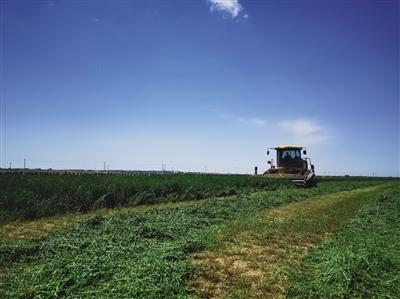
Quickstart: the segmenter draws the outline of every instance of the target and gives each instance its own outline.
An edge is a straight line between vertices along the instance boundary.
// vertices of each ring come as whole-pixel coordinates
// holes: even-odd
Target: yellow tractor
[[[270,168],[262,175],[270,177],[277,177],[288,178],[292,180],[297,186],[308,187],[316,186],[317,180],[315,175],[314,166],[311,162],[311,159],[306,157],[302,158],[302,152],[305,156],[307,153],[306,148],[301,146],[293,145],[282,145],[267,149],[268,156],[271,150],[276,150],[276,166],[273,159],[269,160]]]

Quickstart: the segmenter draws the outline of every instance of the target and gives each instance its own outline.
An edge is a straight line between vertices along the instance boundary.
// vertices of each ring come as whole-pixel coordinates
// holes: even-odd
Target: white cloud
[[[242,9],[243,9],[238,0],[207,0],[210,2],[211,6],[211,11],[216,10],[226,13],[228,13],[233,18],[237,17]]]
[[[233,117],[233,119],[241,123],[258,127],[262,127],[265,126],[266,122],[264,119],[257,117],[252,117],[248,118],[244,117]]]
[[[280,123],[281,127],[282,127],[288,131],[298,136],[307,136],[318,132],[322,130],[322,128],[318,125],[310,121],[303,119],[297,119],[295,120],[289,120],[283,121]]]
[[[292,133],[293,138],[297,141],[304,142],[310,144],[320,144],[325,142],[330,139],[330,135],[327,128],[313,121],[308,120],[304,119],[296,119],[292,120],[286,120],[279,123],[279,126],[290,133]]]
[[[217,109],[211,109],[211,111],[221,119],[226,120],[230,120],[234,122],[239,122],[245,124],[254,126],[258,127],[262,127],[266,125],[266,120],[263,119],[258,117],[248,117],[250,118],[239,116],[235,116],[228,114],[224,113]]]

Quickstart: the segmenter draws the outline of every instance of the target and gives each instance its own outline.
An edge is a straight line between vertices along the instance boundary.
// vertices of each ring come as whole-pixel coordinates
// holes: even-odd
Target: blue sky
[[[2,1],[2,112],[1,167],[21,167],[24,157],[29,167],[78,168],[102,168],[105,160],[111,169],[160,169],[163,163],[176,170],[235,172],[251,172],[256,164],[262,171],[267,168],[266,148],[279,144],[295,143],[306,146],[318,173],[325,174],[399,175],[399,5],[397,1],[205,1]]]

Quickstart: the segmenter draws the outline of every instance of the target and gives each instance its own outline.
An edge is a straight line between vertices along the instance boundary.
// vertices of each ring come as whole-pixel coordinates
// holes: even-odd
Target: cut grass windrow
[[[173,208],[179,206],[194,205],[198,204],[203,200],[194,200],[192,201],[169,202],[150,205],[143,205],[132,207],[123,207],[111,209],[100,209],[86,213],[78,213],[78,212],[55,216],[40,218],[40,219],[20,221],[16,221],[4,224],[0,224],[0,240],[26,240],[37,239],[44,236],[51,231],[70,225],[74,223],[87,221],[89,219],[98,216],[110,217],[111,216],[127,213],[142,212],[153,209],[164,209]]]
[[[381,181],[344,181],[340,182],[323,182],[315,189],[297,189],[293,187],[271,191],[263,191],[224,198],[212,198],[202,201],[195,205],[177,205],[171,208],[149,209],[140,212],[133,210],[107,215],[98,215],[53,231],[38,239],[28,240],[0,240],[0,298],[53,298],[57,297],[72,298],[166,298],[186,297],[192,294],[190,289],[185,283],[191,276],[196,268],[189,259],[189,255],[212,247],[215,242],[215,230],[229,224],[232,220],[252,215],[269,208],[277,207],[285,203],[299,201],[313,196],[380,184]]]
[[[322,243],[308,255],[300,269],[293,269],[288,290],[289,297],[306,298],[400,298],[400,184],[386,190],[362,207],[357,216],[345,223],[335,237]]]
[[[147,209],[159,209],[168,208],[190,204],[191,205],[203,200],[208,199],[200,197],[195,200],[187,200],[171,201],[171,199],[163,200],[157,200],[161,203],[153,203],[158,201],[151,200],[152,204],[139,204],[129,207],[118,207],[110,209],[97,209],[83,213],[77,212],[73,212],[66,214],[57,215],[57,210],[48,214],[56,214],[56,216],[42,217],[38,219],[30,220],[19,220],[3,223],[0,220],[0,239],[16,240],[35,239],[42,237],[52,230],[59,229],[67,225],[80,221],[84,221],[96,216],[112,216],[117,214],[124,213],[143,211]],[[353,183],[341,181],[339,188],[366,185],[378,182],[362,180]],[[271,183],[268,179],[262,184],[258,185],[259,189],[267,186]],[[292,185],[286,186],[284,181],[280,188],[293,188]],[[70,178],[75,179],[75,176],[66,176],[64,180],[69,181]],[[251,192],[245,188],[240,191],[243,194]],[[195,181],[201,176],[192,176]],[[269,185],[273,189],[280,185]],[[224,198],[231,196],[227,191]],[[152,179],[154,183],[157,182],[157,177]],[[210,183],[215,178],[209,178]],[[51,177],[52,180],[59,180],[59,179]],[[104,177],[100,177],[99,180],[104,180]],[[123,205],[124,201],[116,206]],[[15,217],[20,212],[15,212]],[[179,177],[171,180],[179,180]],[[242,181],[243,185],[248,187],[244,182]],[[332,185],[333,181],[327,183]],[[186,199],[192,198],[193,194],[192,195]],[[29,203],[24,203],[24,205],[29,205]],[[126,183],[125,187],[130,186]],[[36,177],[34,182],[37,182]],[[0,175],[0,182],[2,177]],[[222,179],[219,183],[223,182]]]
[[[288,273],[294,269],[299,268],[306,253],[318,243],[328,238],[339,229],[340,225],[353,216],[362,205],[382,192],[389,185],[383,185],[315,197],[299,202],[291,203],[275,209],[267,210],[256,215],[235,220],[219,233],[219,246],[215,249],[193,254],[194,263],[200,266],[200,270],[191,284],[198,290],[200,296],[208,298],[222,297],[245,298],[285,298],[288,281]]]

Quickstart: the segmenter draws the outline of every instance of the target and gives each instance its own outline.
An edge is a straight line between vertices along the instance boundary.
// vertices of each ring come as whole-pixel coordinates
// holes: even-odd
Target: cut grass
[[[168,298],[185,297],[191,294],[185,282],[192,274],[195,268],[189,258],[190,254],[212,247],[214,243],[215,230],[223,227],[235,219],[253,215],[268,208],[276,207],[284,203],[298,201],[312,196],[363,187],[377,183],[371,181],[325,182],[313,189],[297,189],[292,187],[273,191],[264,191],[225,198],[212,198],[193,205],[177,204],[171,208],[147,209],[140,211],[133,210],[107,215],[98,215],[53,231],[38,239],[28,240],[0,240],[0,298],[45,298],[54,297],[77,298],[97,297],[106,298]]]
[[[124,207],[123,202],[116,206],[122,206],[110,209],[98,209],[84,213],[78,212],[73,212],[65,214],[56,211],[48,212],[57,216],[43,217],[32,220],[26,220],[20,219],[10,222],[0,223],[0,239],[11,240],[36,239],[42,237],[51,231],[79,221],[84,221],[95,216],[111,216],[119,213],[141,211],[154,208],[158,209],[185,205],[187,204],[192,205],[202,199],[201,195],[197,200],[186,200],[172,201],[160,199],[151,201],[153,204],[141,204],[130,207]],[[224,176],[212,176],[207,178],[207,176],[191,175],[196,184],[204,184],[204,187],[212,182],[216,179],[220,186],[216,187],[208,187],[212,189],[220,190],[227,178],[233,178],[236,184],[242,183],[244,188],[239,192],[239,190],[235,191],[237,193],[248,193],[252,190],[247,183],[252,184],[261,188],[268,186],[273,189],[279,187],[278,180],[269,181],[268,179],[262,178],[252,181],[253,178],[243,178],[243,176],[226,176],[222,179],[218,179]],[[55,194],[60,191],[51,191],[54,186],[46,186],[52,182],[60,182],[71,188],[70,184],[76,181],[77,176],[67,175],[60,178],[49,176],[28,175],[27,178],[33,181],[29,184],[40,183],[47,187],[46,190]],[[179,176],[175,177],[169,175],[168,179],[155,177],[141,176],[128,177],[124,176],[122,182],[127,189],[129,186],[129,180],[134,180],[138,179],[155,183],[159,180],[169,182],[174,182],[180,180]],[[380,182],[363,179],[359,181],[348,181],[338,180],[339,184],[339,188],[353,188],[357,186],[368,185]],[[102,184],[108,180],[107,177],[102,176],[98,177],[90,175],[86,178],[94,183],[98,182]],[[24,176],[20,175],[14,175],[10,176],[16,181],[13,188],[17,188],[17,182],[22,184]],[[286,181],[281,181],[280,189],[293,188],[292,184],[286,186]],[[20,212],[13,212],[4,219],[11,219],[17,217]],[[324,181],[326,185],[333,185],[337,180],[330,179]],[[229,196],[230,192],[226,192],[221,189],[224,196]],[[6,193],[13,189],[12,188],[3,192],[3,196],[7,196]],[[75,187],[81,190],[85,189],[79,185]],[[211,194],[218,194],[218,192],[212,191]],[[0,183],[4,177],[0,176]],[[117,175],[115,181],[120,180]],[[191,199],[193,195],[187,197]],[[44,181],[40,182],[41,177]],[[131,183],[134,185],[139,183]],[[29,203],[24,204],[29,206]]]
[[[254,177],[246,175],[207,175],[185,174],[163,175],[135,175],[131,176],[125,175],[72,175],[22,174],[0,174],[0,224],[22,219],[29,220],[74,212],[89,212],[96,209],[126,206],[146,205],[185,200],[195,200],[218,196],[225,196],[238,194],[245,191],[266,190],[273,190],[280,187],[288,187],[292,183],[288,180],[259,177]]]
[[[258,215],[235,220],[219,234],[219,246],[215,249],[198,253],[193,256],[194,263],[200,266],[200,270],[191,284],[197,289],[200,296],[208,298],[220,297],[247,298],[285,298],[288,279],[288,273],[293,269],[299,267],[305,254],[318,243],[328,238],[337,231],[341,224],[354,215],[367,198],[373,198],[389,185],[382,185],[367,188],[321,196],[290,204],[258,214]]]
[[[37,239],[44,236],[49,232],[77,222],[82,222],[97,216],[107,216],[107,217],[120,214],[135,212],[144,212],[151,209],[164,209],[173,208],[178,206],[195,205],[201,202],[201,200],[194,201],[187,201],[162,203],[151,205],[143,205],[132,207],[123,207],[111,209],[100,209],[86,213],[72,213],[42,218],[33,220],[17,221],[5,224],[0,224],[0,240],[24,240]]]
[[[292,273],[288,291],[289,297],[306,298],[400,298],[400,183],[371,200],[362,208],[357,216],[346,223],[335,237],[321,244],[308,255],[303,266]]]

